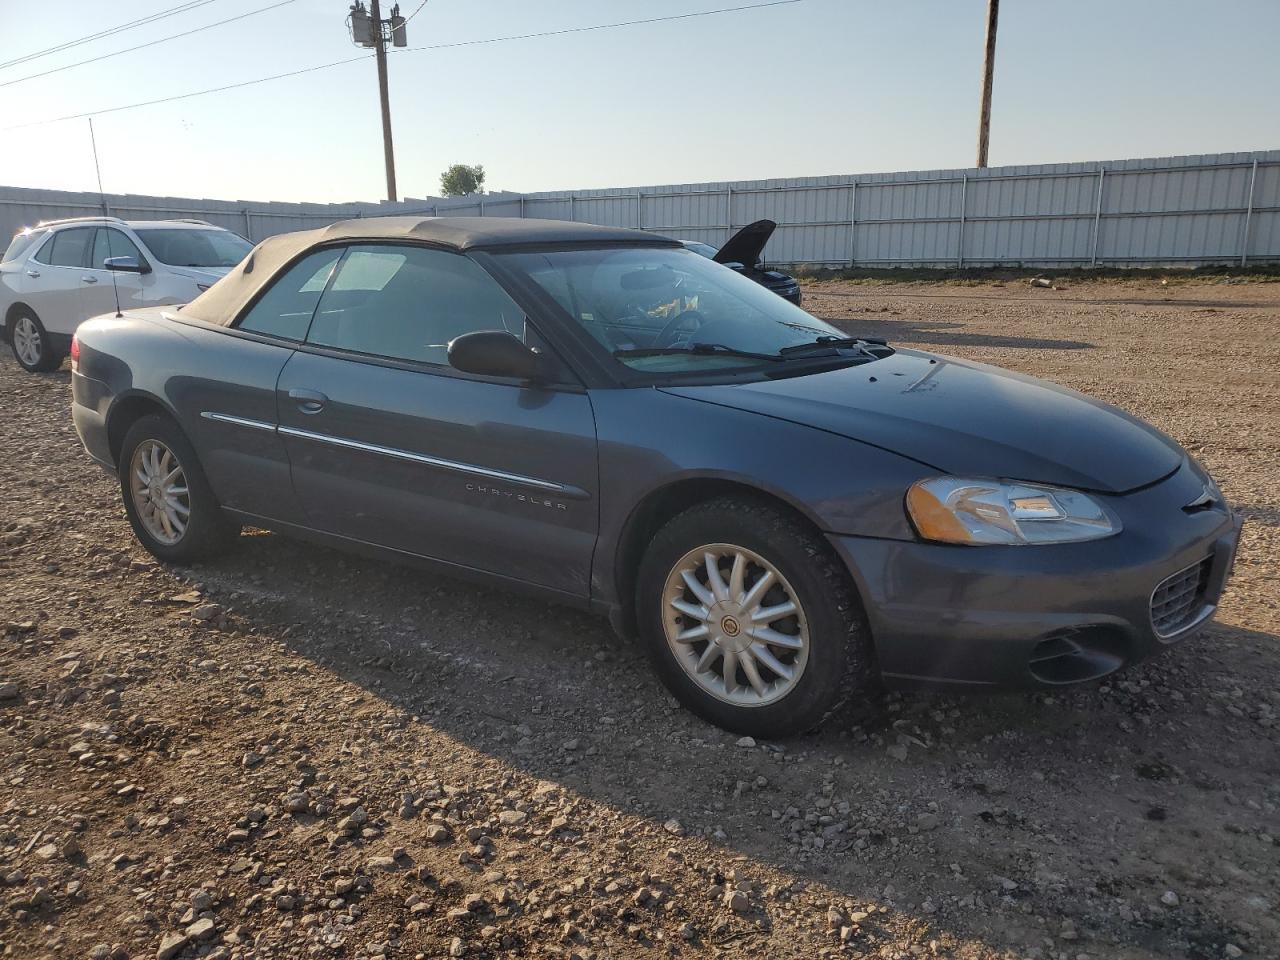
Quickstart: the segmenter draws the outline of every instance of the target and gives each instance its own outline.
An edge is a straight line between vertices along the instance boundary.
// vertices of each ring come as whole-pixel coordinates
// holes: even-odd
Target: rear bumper
[[[860,587],[883,677],[890,684],[1002,689],[1044,688],[1097,679],[1159,652],[1197,632],[1212,616],[1233,565],[1242,519],[1223,508],[1188,514],[1181,511],[1188,483],[1174,478],[1128,499],[1124,533],[1092,543],[1018,547],[968,547],[847,537],[831,537]],[[1185,618],[1159,637],[1152,623],[1152,594],[1163,581],[1206,561]],[[1148,513],[1146,528],[1138,526],[1142,513]]]
[[[83,375],[78,372],[72,372],[72,415],[74,426],[88,455],[111,473],[115,471],[114,459],[111,452],[106,415],[112,396],[106,384]]]

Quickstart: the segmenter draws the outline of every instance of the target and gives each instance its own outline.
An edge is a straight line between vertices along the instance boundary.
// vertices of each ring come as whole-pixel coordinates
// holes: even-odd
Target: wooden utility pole
[[[389,100],[386,54],[386,37],[383,31],[379,0],[370,0],[370,14],[374,39],[380,101],[388,200],[394,202],[399,198],[397,193]]]
[[[976,166],[981,169],[988,166],[989,129],[995,57],[999,0],[988,0],[988,9],[983,67],[983,77]]]

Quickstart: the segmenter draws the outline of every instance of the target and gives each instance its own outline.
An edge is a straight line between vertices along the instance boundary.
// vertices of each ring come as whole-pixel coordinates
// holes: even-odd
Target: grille
[[[1169,577],[1157,586],[1151,597],[1151,621],[1156,634],[1162,638],[1171,636],[1192,623],[1202,611],[1212,558],[1205,559]]]

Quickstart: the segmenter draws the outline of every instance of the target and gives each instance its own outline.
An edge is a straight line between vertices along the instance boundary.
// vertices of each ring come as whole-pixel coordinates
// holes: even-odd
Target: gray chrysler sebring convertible
[[[185,562],[228,544],[243,524],[495,582],[606,613],[620,633],[638,636],[666,685],[690,709],[724,728],[768,738],[814,727],[873,680],[985,689],[1050,687],[1099,678],[1185,638],[1211,618],[1232,565],[1240,524],[1210,476],[1172,440],[1128,414],[1077,393],[1002,370],[849,335],[674,241],[636,231],[540,220],[386,218],[359,220],[264,240],[229,275],[191,303],[104,316],[81,325],[73,347],[73,420],[89,454],[119,477],[125,510],[142,545],[164,561]]]

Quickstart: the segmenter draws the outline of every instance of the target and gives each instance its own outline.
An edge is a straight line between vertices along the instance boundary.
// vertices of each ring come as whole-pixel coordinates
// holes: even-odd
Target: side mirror
[[[543,356],[506,331],[478,331],[458,336],[448,344],[447,352],[450,365],[461,371],[484,376],[502,377],[530,381],[541,379],[546,375],[546,365]]]
[[[121,256],[104,259],[103,268],[109,271],[143,274],[151,272],[151,268],[147,265],[141,264],[134,256]]]

